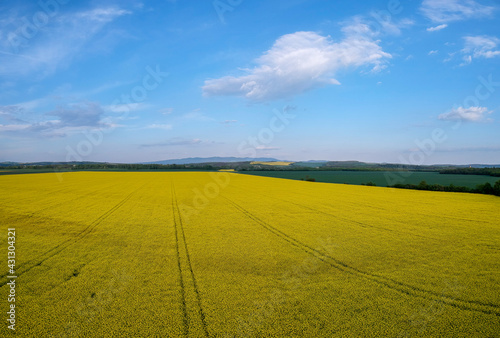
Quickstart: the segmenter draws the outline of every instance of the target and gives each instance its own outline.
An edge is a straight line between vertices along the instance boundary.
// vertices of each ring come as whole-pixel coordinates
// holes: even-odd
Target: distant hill
[[[11,162],[5,161],[7,162],[0,162],[0,167],[15,166],[19,164],[16,162]]]
[[[325,164],[326,167],[338,167],[343,168],[347,167],[351,168],[366,167],[376,166],[379,164],[374,164],[357,161],[330,161]]]
[[[0,167],[21,166],[44,166],[65,165],[76,165],[93,164],[108,163],[106,162],[98,162],[82,161],[78,162],[74,161],[72,162],[0,162]]]
[[[325,160],[308,160],[310,161],[305,161],[295,162],[290,166],[297,167],[315,168],[319,168],[324,166],[324,165],[329,162]]]
[[[500,168],[500,165],[492,165],[476,164],[473,164],[469,165],[470,167],[475,168]]]
[[[142,164],[187,164],[210,163],[224,163],[245,162],[253,161],[262,162],[270,162],[279,161],[278,159],[272,158],[250,158],[228,157],[214,157],[202,158],[197,157],[193,158],[173,159],[160,161],[150,162],[145,162]]]
[[[424,165],[412,165],[389,163],[371,163],[356,161],[337,161],[313,160],[293,162],[274,158],[252,158],[230,157],[208,157],[204,158],[198,157],[173,159],[159,161],[136,163],[128,163],[132,164],[184,165],[197,164],[225,164],[230,165],[238,163],[242,165],[250,165],[251,162],[290,162],[290,166],[295,168],[299,167],[338,170],[348,169],[359,170],[392,170],[396,169],[421,170],[439,170],[457,168],[500,168],[500,164],[495,165],[481,164],[452,165],[448,164]],[[118,164],[109,162],[94,162],[88,161],[74,162],[20,162],[2,161],[0,164],[0,168],[34,166],[34,167],[45,166],[68,166],[110,164]]]

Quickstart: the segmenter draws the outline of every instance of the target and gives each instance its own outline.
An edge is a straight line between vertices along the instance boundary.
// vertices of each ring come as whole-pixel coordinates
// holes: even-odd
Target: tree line
[[[456,186],[452,184],[447,186],[436,184],[431,185],[426,183],[426,181],[421,181],[418,185],[410,184],[396,184],[389,187],[396,188],[411,189],[420,190],[439,191],[452,192],[459,192],[474,193],[491,195],[500,196],[500,180],[498,180],[493,186],[488,182],[484,184],[477,185],[476,188],[470,188],[462,186]]]
[[[494,167],[492,168],[460,168],[448,169],[440,170],[439,173],[442,174],[451,174],[472,175],[484,175],[496,177],[500,177],[500,168],[496,168]]]
[[[89,164],[64,164],[30,165],[13,165],[4,168],[9,169],[22,169],[41,170],[45,171],[49,170],[60,171],[71,171],[94,170],[195,170],[215,170],[214,166],[205,164],[201,165],[188,165],[170,164],[166,165],[160,164],[121,164],[99,163],[93,163]]]

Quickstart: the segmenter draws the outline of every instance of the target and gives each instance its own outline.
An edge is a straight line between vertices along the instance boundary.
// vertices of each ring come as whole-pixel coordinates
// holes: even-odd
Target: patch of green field
[[[256,161],[249,163],[252,165],[262,165],[279,166],[288,166],[294,163],[294,162],[277,161],[269,162],[261,162]]]
[[[67,170],[63,170],[43,169],[2,169],[4,170],[0,170],[0,175],[5,175],[26,174],[31,174],[50,173],[58,173],[67,172]]]
[[[479,184],[483,184],[488,182],[493,185],[500,178],[481,175],[470,175],[440,174],[437,172],[423,172],[371,171],[243,171],[239,173],[251,175],[298,180],[309,178],[313,178],[318,182],[361,185],[369,182],[373,182],[378,186],[385,187],[399,183],[406,184],[418,184],[422,181],[426,181],[429,184],[433,184],[463,186],[470,188],[474,188]]]

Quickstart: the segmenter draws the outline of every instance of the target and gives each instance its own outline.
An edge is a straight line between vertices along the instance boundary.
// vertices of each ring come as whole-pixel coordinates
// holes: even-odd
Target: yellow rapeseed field
[[[317,183],[251,176],[225,172],[142,172],[77,172],[60,174],[0,175],[0,215],[2,223],[0,246],[4,252],[0,283],[0,304],[4,318],[0,336],[6,336],[8,303],[7,228],[16,228],[16,333],[23,337],[471,337],[498,337],[500,330],[500,198],[492,196]]]

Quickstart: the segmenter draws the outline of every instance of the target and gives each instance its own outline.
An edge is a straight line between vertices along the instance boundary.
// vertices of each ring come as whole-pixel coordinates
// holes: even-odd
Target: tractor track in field
[[[361,227],[366,228],[370,228],[375,229],[380,231],[384,231],[402,234],[409,235],[422,238],[429,239],[437,241],[441,241],[440,240],[432,237],[424,236],[412,233],[404,232],[386,228],[384,227],[379,227],[375,226],[365,223],[346,218],[341,217],[335,214],[327,212],[300,204],[280,198],[274,198],[281,201],[286,203],[295,205],[301,208],[309,210],[314,212],[323,214],[344,221],[348,223],[355,224]],[[241,190],[249,191],[243,188],[237,187]],[[262,193],[261,196],[265,196]]]
[[[28,203],[34,199],[31,197],[26,197],[21,199],[16,199],[16,204],[24,204]],[[54,195],[59,193],[62,191],[71,191],[71,188],[67,187],[60,189],[48,192],[47,191],[47,195]],[[37,195],[37,199],[43,198],[44,197],[38,196]]]
[[[63,202],[58,203],[45,207],[42,208],[32,212],[29,212],[28,217],[32,217],[33,215],[43,211],[57,207],[61,205],[62,205],[80,200],[87,197],[95,194],[95,191],[91,191],[87,193],[76,197],[71,199],[72,200],[67,200]]]
[[[441,243],[443,242],[443,240],[435,237],[425,236],[409,232],[402,231],[390,229],[383,227],[379,227],[371,225],[366,223],[360,222],[350,219],[341,217],[335,214],[318,209],[313,208],[287,200],[280,198],[276,198],[274,199],[282,201],[286,203],[295,205],[299,207],[339,219],[350,223],[359,225],[361,227],[367,228],[367,227],[375,229],[381,231],[385,231],[422,238],[428,240],[432,240]],[[414,215],[419,215],[429,217],[440,218],[450,218],[448,219],[471,221],[473,220],[468,219],[464,219],[453,217],[419,213]],[[400,224],[406,225],[406,224],[397,220],[391,220]],[[249,191],[250,190],[239,187],[236,187],[241,190]],[[491,222],[485,221],[479,221],[483,223],[491,224]],[[379,210],[388,211],[385,209],[381,209]],[[260,195],[265,197],[265,195],[261,194]]]
[[[141,186],[129,194],[118,203],[100,216],[81,231],[73,238],[67,239],[39,256],[24,263],[16,266],[16,276],[19,277],[33,269],[34,267],[39,266],[44,262],[60,253],[77,242],[81,240],[94,231],[96,227],[129,200],[134,193],[142,188],[144,186]],[[6,285],[8,281],[0,282],[0,287]],[[10,274],[2,274],[0,278],[4,278]],[[23,269],[26,265],[27,267]]]
[[[17,215],[29,218],[31,218],[35,215],[46,210],[56,208],[62,205],[74,202],[82,199],[95,194],[96,193],[92,191],[87,193],[71,199],[60,202],[44,207],[41,208],[34,211],[30,211],[25,214],[17,214]]]
[[[437,241],[441,241],[440,240],[432,237],[424,236],[412,233],[390,229],[383,227],[374,226],[369,224],[342,217],[337,215],[320,210],[296,203],[291,201],[281,200],[283,201],[309,210],[339,219],[346,222],[356,224],[359,226],[366,228],[371,228],[395,233],[400,234],[409,235],[421,238],[429,239]]]
[[[191,278],[192,286],[196,300],[196,309],[203,332],[205,338],[210,336],[207,328],[206,319],[203,309],[197,281],[192,267],[191,258],[188,247],[185,233],[184,226],[178,204],[174,183],[172,182],[171,188],[172,194],[172,206],[174,217],[173,219],[175,231],[176,251],[179,272],[182,302],[184,330],[185,337],[190,334],[190,324],[189,326],[190,319],[188,315],[188,305],[186,301],[186,290],[184,280],[189,278],[183,278],[183,275],[181,251],[184,250],[184,264],[189,271],[189,277]],[[178,243],[182,240],[182,244]]]
[[[326,212],[322,210],[313,208],[300,204],[287,200],[280,198],[275,198],[275,199],[306,209],[329,216],[351,223],[356,224],[362,227],[367,228],[367,227],[375,229],[382,231],[386,231],[406,235],[410,235],[416,237],[423,238],[427,240],[431,240],[436,241],[442,243],[444,240],[435,237],[425,236],[409,232],[402,231],[390,229],[383,227],[379,227],[375,226],[365,223],[346,218],[344,218],[332,213]],[[438,218],[447,218],[455,220],[473,221],[469,219],[464,219],[453,217],[436,215],[428,214],[416,213],[415,215]],[[401,224],[406,225],[405,223],[393,219],[392,221]],[[491,222],[485,221],[478,221],[482,223],[492,224]],[[388,211],[384,209],[380,210]],[[239,188],[243,190],[245,189]]]
[[[427,290],[400,282],[387,277],[382,276],[364,271],[349,265],[294,238],[259,218],[238,204],[228,198],[223,196],[233,207],[258,224],[268,231],[297,248],[339,270],[355,276],[361,277],[365,279],[386,287],[395,291],[411,296],[422,298],[433,301],[437,301],[464,310],[495,315],[500,317],[500,306],[496,304],[485,303],[478,301],[474,301],[462,299],[437,292]]]
[[[183,317],[183,332],[184,336],[188,336],[188,317],[186,305],[186,301],[184,281],[182,269],[181,264],[181,260],[179,240],[179,233],[176,218],[176,205],[174,202],[175,197],[174,196],[173,184],[172,183],[171,194],[171,201],[173,213],[173,217],[175,238],[177,264],[179,275],[179,279],[181,302],[181,306]]]
[[[482,220],[456,217],[452,216],[448,216],[440,214],[414,213],[415,215],[426,216],[437,218],[444,218],[452,220],[478,222],[488,224],[497,224],[487,220]],[[360,206],[364,208],[368,208],[382,211],[386,211],[387,209],[370,205],[353,202],[350,202],[351,205],[355,205]],[[239,173],[237,174],[257,177],[275,178],[274,177],[262,176]],[[318,183],[338,185],[342,185],[342,183],[338,183],[318,182]],[[380,186],[376,186],[379,188],[394,189],[399,190],[401,189],[396,188]],[[363,186],[356,184],[347,184],[354,186]],[[294,179],[288,179],[294,181],[299,181]],[[307,196],[306,194],[301,196]],[[242,189],[244,188],[239,188]]]

